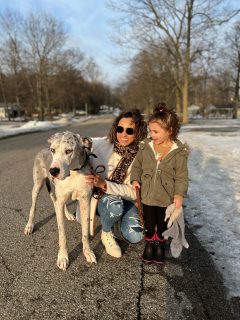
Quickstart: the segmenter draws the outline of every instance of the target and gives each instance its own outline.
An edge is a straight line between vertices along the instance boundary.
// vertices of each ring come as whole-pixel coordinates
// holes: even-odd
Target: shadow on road
[[[50,220],[56,216],[55,212],[53,213],[40,221],[35,224],[34,228],[34,232],[36,232],[40,230],[41,230],[42,227],[47,224]]]

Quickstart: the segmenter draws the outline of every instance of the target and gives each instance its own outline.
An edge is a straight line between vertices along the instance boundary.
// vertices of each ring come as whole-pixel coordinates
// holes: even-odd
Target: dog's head
[[[79,134],[75,134],[66,130],[65,132],[61,133],[57,133],[53,135],[47,140],[50,145],[50,149],[53,159],[50,168],[49,172],[53,177],[58,179],[63,180],[70,175],[70,170],[72,170],[81,167],[86,159],[86,155],[85,146]]]

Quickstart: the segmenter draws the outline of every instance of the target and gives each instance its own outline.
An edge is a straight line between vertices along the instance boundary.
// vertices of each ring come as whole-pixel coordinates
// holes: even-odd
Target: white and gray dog
[[[96,263],[96,258],[90,247],[89,240],[89,225],[90,203],[92,192],[92,187],[85,183],[85,174],[89,171],[88,162],[89,153],[84,142],[88,144],[90,140],[86,138],[81,139],[80,135],[68,131],[61,133],[57,133],[51,136],[48,142],[51,148],[41,150],[37,155],[34,162],[33,173],[34,186],[32,192],[32,203],[28,222],[25,228],[24,232],[27,236],[33,232],[37,198],[42,187],[46,183],[50,196],[53,202],[56,213],[59,235],[59,249],[57,261],[57,266],[61,269],[65,271],[69,262],[67,249],[66,238],[64,223],[64,213],[68,220],[75,220],[74,216],[68,212],[66,205],[67,200],[71,199],[79,201],[81,212],[82,235],[83,251],[87,261],[92,263]]]

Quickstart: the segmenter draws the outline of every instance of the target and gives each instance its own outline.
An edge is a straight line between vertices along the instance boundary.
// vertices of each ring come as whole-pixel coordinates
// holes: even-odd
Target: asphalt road
[[[186,232],[190,248],[184,251],[179,259],[171,259],[169,251],[166,265],[162,267],[153,265],[147,266],[143,264],[139,258],[142,253],[144,242],[134,245],[120,242],[124,254],[121,259],[114,259],[106,254],[100,241],[100,230],[99,221],[97,222],[96,235],[91,244],[98,261],[97,265],[90,265],[85,260],[82,250],[80,226],[75,222],[66,221],[66,228],[70,261],[70,265],[66,272],[60,271],[56,265],[58,246],[58,234],[55,215],[52,204],[45,188],[40,195],[38,205],[35,231],[32,236],[25,236],[23,232],[28,216],[31,200],[32,176],[32,169],[34,157],[39,150],[47,145],[47,138],[55,131],[50,131],[22,135],[0,140],[0,286],[0,320],[44,320],[67,319],[71,320],[98,319],[124,319],[195,320],[216,319],[231,320],[240,318],[239,299],[227,300],[226,293],[220,274],[216,271],[210,256],[201,246],[198,241],[187,228]],[[102,136],[106,134],[113,118],[105,119],[101,118],[90,120],[79,125],[75,125],[67,128],[72,131],[77,132],[85,136]],[[69,207],[71,212],[75,211],[75,203],[71,203]]]

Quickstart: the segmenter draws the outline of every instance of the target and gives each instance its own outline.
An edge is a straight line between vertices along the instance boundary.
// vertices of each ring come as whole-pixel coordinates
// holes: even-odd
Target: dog
[[[85,182],[85,175],[91,167],[89,167],[90,143],[90,138],[81,138],[79,134],[75,134],[68,131],[61,133],[57,133],[51,136],[48,141],[50,148],[41,150],[37,155],[34,162],[33,171],[33,179],[34,183],[32,191],[32,204],[30,210],[28,222],[24,230],[25,235],[29,235],[33,232],[34,226],[34,220],[38,195],[45,182],[50,196],[53,202],[56,214],[59,233],[59,250],[57,260],[57,265],[61,270],[66,271],[69,263],[66,241],[66,237],[64,223],[64,213],[68,220],[75,220],[74,215],[70,214],[67,209],[66,202],[70,199],[79,201],[81,212],[82,238],[84,256],[89,263],[96,263],[96,258],[90,247],[89,240],[89,227],[90,201],[92,193],[92,187]]]

